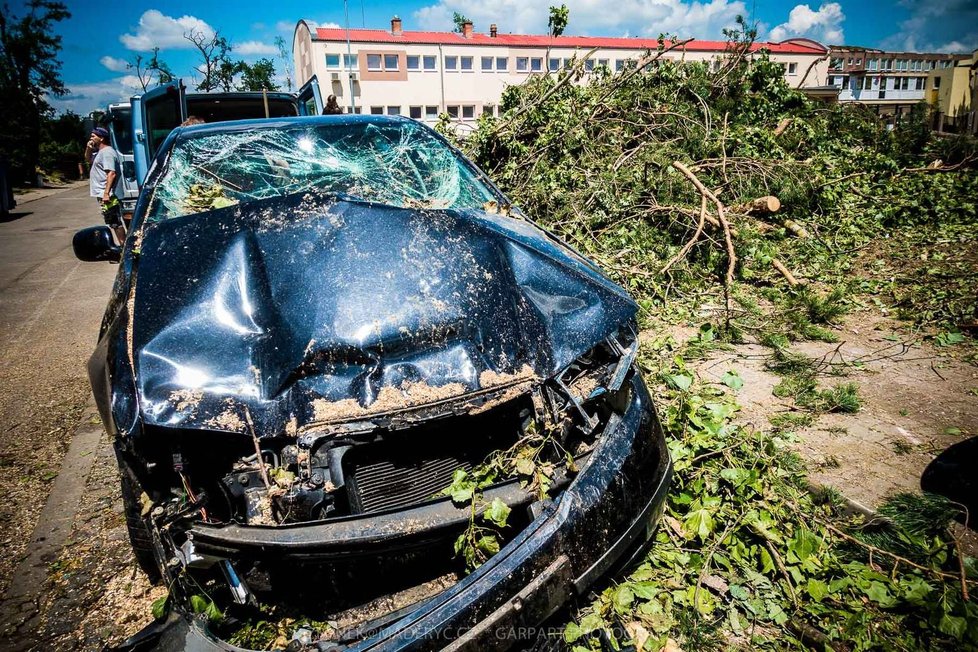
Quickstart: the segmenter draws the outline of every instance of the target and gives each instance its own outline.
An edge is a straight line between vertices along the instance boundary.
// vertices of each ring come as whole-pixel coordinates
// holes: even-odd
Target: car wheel
[[[127,460],[117,454],[120,475],[121,489],[128,533],[135,558],[138,564],[148,577],[151,583],[156,584],[161,578],[160,571],[154,556],[152,539],[146,520],[142,515],[142,504],[140,498],[143,492],[139,480]]]

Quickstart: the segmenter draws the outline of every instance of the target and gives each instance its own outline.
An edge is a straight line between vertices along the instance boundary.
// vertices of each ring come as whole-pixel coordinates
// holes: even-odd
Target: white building
[[[442,112],[464,123],[476,120],[482,112],[497,112],[501,94],[507,86],[524,82],[528,76],[558,70],[575,57],[582,58],[594,49],[584,67],[605,66],[611,70],[620,70],[659,45],[655,39],[501,34],[493,24],[488,34],[476,33],[468,22],[461,33],[402,31],[399,17],[391,20],[391,30],[352,29],[348,31],[341,28],[312,28],[301,19],[295,29],[293,44],[296,78],[304,82],[316,75],[323,98],[334,94],[346,112],[402,115],[434,122]],[[786,80],[794,87],[815,87],[824,82],[828,68],[827,47],[808,39],[794,39],[778,43],[756,43],[751,51],[768,50],[773,60],[784,63]],[[723,56],[727,42],[694,40],[666,54],[667,58],[703,61]]]

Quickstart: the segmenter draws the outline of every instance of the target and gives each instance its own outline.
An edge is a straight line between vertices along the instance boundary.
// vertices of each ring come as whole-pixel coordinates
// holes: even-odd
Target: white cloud
[[[844,32],[842,26],[845,16],[839,3],[830,2],[821,4],[817,11],[813,11],[808,4],[796,5],[789,14],[788,21],[778,25],[770,31],[769,38],[774,41],[780,41],[794,37],[805,37],[814,39],[827,44],[844,44]]]
[[[920,3],[909,0],[901,0],[900,4],[909,11],[911,17],[900,23],[899,31],[881,40],[879,44],[881,48],[900,51],[963,53],[969,53],[978,47],[978,3],[973,0],[947,0],[931,3]]]
[[[155,46],[164,49],[188,49],[194,47],[184,36],[192,31],[201,32],[207,37],[214,35],[214,29],[201,19],[187,15],[177,18],[167,16],[154,9],[143,12],[135,32],[123,34],[118,38],[127,49],[137,51],[151,51]]]
[[[70,83],[69,88],[69,93],[62,97],[47,97],[48,102],[58,111],[72,110],[80,115],[85,115],[96,109],[104,110],[105,106],[111,102],[126,101],[133,95],[141,92],[141,86],[138,79],[135,75],[124,75],[104,81],[87,83]]]
[[[128,61],[107,55],[100,58],[100,63],[106,68],[111,71],[118,72],[123,72],[127,70],[129,66]]]
[[[278,54],[278,48],[273,45],[254,40],[250,40],[239,44],[233,44],[232,52],[237,55],[244,56],[262,56],[271,55],[273,56]]]
[[[570,13],[566,34],[623,33],[657,36],[661,33],[674,34],[680,37],[721,38],[723,28],[735,26],[736,15],[748,15],[749,11],[742,0],[711,0],[707,2],[674,0],[619,0],[611,11],[606,0],[565,0]],[[453,12],[458,11],[473,20],[476,30],[486,32],[491,23],[496,23],[501,33],[546,33],[550,6],[554,0],[440,0],[435,4],[423,7],[413,13],[413,17],[422,30],[449,30],[454,28],[452,20]]]

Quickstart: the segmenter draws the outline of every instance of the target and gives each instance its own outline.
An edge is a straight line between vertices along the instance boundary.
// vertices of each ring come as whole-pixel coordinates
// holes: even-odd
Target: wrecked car
[[[488,650],[509,648],[566,603],[644,547],[663,507],[672,467],[650,395],[635,365],[638,343],[635,302],[587,260],[527,219],[487,177],[433,130],[405,118],[357,115],[233,122],[174,129],[160,149],[139,197],[131,233],[121,249],[104,226],[79,231],[73,243],[79,259],[119,261],[120,266],[89,370],[101,417],[115,443],[129,532],[137,561],[153,580],[164,581],[170,593],[155,622],[121,646],[128,650],[223,650],[248,648],[302,650]]]

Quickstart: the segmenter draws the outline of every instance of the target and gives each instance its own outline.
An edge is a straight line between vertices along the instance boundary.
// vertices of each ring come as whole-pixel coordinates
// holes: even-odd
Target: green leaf
[[[567,643],[573,643],[580,639],[585,633],[580,626],[573,622],[569,622],[565,627],[564,632],[564,641]]]
[[[962,433],[961,429],[956,427],[946,427],[943,431],[943,435],[954,436],[960,436]]]
[[[687,514],[683,524],[685,529],[689,534],[688,538],[699,537],[701,541],[705,541],[708,536],[714,531],[715,523],[712,515],[710,511],[704,508],[700,508],[692,511]]]
[[[170,595],[167,594],[153,601],[151,608],[151,612],[154,619],[159,620],[166,614],[166,605]]]
[[[941,618],[938,625],[938,629],[943,633],[958,639],[962,639],[967,631],[968,624],[966,618],[954,616],[944,613]]]
[[[891,607],[895,605],[897,601],[893,597],[886,586],[882,582],[874,581],[864,591],[867,597],[877,603],[882,607]]]
[[[479,537],[476,544],[479,549],[489,556],[497,554],[500,549],[499,541],[495,535],[492,534]]]
[[[742,485],[750,476],[750,472],[742,468],[728,468],[723,470],[719,473],[721,477],[729,482],[736,487]]]
[[[743,387],[744,381],[735,370],[728,370],[721,379],[721,382],[728,387],[736,391]]]
[[[615,591],[613,598],[613,604],[616,611],[620,614],[624,614],[629,611],[635,597],[633,591],[626,585],[620,585]]]
[[[504,528],[507,524],[507,520],[511,510],[501,499],[495,498],[484,512],[483,516],[494,525],[500,528]]]
[[[674,389],[685,392],[688,391],[692,384],[693,379],[689,376],[681,374],[674,375],[668,375],[664,377],[668,385]]]
[[[763,547],[760,547],[761,572],[766,574],[772,571],[775,567],[773,559],[767,549]]]
[[[827,584],[820,580],[812,578],[808,580],[806,587],[807,592],[811,598],[820,603],[829,593]]]

